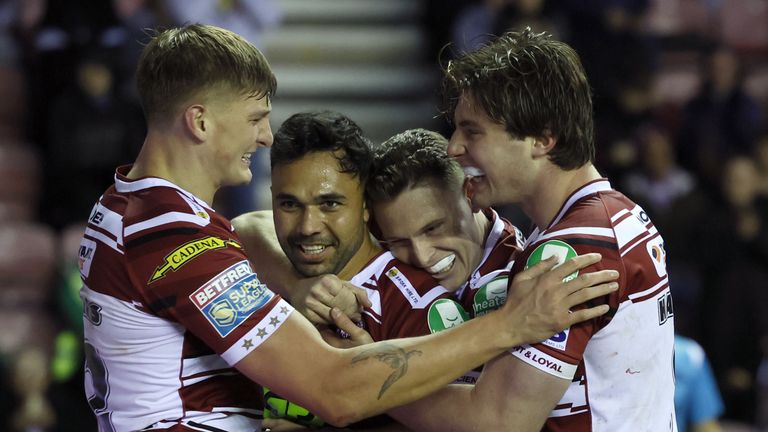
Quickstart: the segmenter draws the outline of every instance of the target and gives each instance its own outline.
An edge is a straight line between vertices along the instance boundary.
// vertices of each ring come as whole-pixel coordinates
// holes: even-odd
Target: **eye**
[[[322,204],[323,209],[328,210],[332,210],[336,209],[342,205],[342,203],[338,201],[330,200],[326,200],[328,201],[323,201]]]
[[[426,228],[424,232],[428,235],[434,235],[439,234],[441,233],[444,226],[444,222],[439,222],[430,225]]]
[[[281,210],[288,211],[297,209],[299,206],[297,202],[292,200],[279,200],[278,205]]]

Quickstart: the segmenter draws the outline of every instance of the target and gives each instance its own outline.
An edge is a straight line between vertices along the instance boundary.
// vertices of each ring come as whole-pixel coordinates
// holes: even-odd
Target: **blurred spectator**
[[[695,186],[695,180],[691,174],[676,164],[675,153],[669,134],[659,127],[650,125],[638,130],[638,136],[640,155],[640,169],[627,176],[625,190],[639,203],[644,204],[643,208],[651,214],[654,220],[667,214],[676,200],[691,193]]]
[[[758,170],[758,174],[760,178],[760,194],[765,197],[768,197],[768,133],[764,133],[758,140],[754,150],[755,158]]]
[[[753,160],[743,156],[729,158],[724,164],[721,191],[722,197],[710,211],[697,222],[706,227],[706,235],[701,243],[701,272],[710,296],[704,315],[714,318],[706,321],[711,339],[707,345],[726,405],[726,418],[754,424],[757,388],[755,379],[763,354],[760,342],[768,336],[768,265],[768,201],[760,196],[757,171]]]
[[[718,421],[724,410],[723,403],[715,379],[705,352],[701,346],[693,340],[676,334],[674,351],[675,383],[675,409],[678,428],[678,432],[718,432],[722,430]]]
[[[740,61],[730,49],[720,46],[707,55],[702,66],[703,81],[699,91],[684,107],[683,117],[677,141],[682,165],[697,174],[705,187],[715,191],[722,161],[735,154],[745,154],[751,151],[758,133],[761,119],[761,107],[743,88],[743,72]]]
[[[140,107],[123,95],[115,91],[115,76],[108,55],[89,51],[76,68],[77,80],[54,100],[50,113],[47,117],[51,134],[47,154],[46,172],[48,179],[42,204],[42,213],[48,222],[58,228],[81,220],[90,210],[92,203],[112,181],[115,166],[129,162],[135,158],[145,133]]]

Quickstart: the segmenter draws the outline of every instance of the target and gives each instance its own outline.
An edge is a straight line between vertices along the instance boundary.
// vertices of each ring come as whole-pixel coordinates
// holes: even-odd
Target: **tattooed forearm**
[[[377,400],[381,398],[388,388],[407,373],[409,360],[411,356],[423,354],[418,350],[414,350],[407,352],[403,349],[395,345],[386,343],[382,343],[378,346],[364,351],[352,359],[353,364],[367,359],[373,357],[386,364],[394,370],[388,377],[383,384],[378,395]]]

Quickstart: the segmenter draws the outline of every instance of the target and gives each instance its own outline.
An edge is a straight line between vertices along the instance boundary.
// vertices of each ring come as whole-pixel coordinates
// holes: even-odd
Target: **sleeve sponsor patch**
[[[548,339],[540,343],[548,346],[562,351],[566,351],[567,341],[569,336],[570,328],[556,334],[549,339]]]
[[[393,267],[386,272],[386,276],[393,282],[411,304],[413,307],[420,303],[421,297],[411,283],[404,274],[395,267]]]
[[[164,262],[155,269],[148,283],[154,282],[166,276],[168,272],[177,270],[190,261],[211,250],[217,250],[228,246],[241,247],[238,243],[232,240],[224,240],[213,236],[209,236],[188,242],[175,249],[164,258]]]
[[[577,366],[566,362],[541,351],[528,345],[517,347],[510,350],[511,354],[528,364],[538,369],[563,379],[572,380],[575,374]]]
[[[261,283],[253,272],[248,262],[244,260],[231,266],[217,275],[190,295],[190,299],[222,337],[226,337],[230,333],[255,312],[265,305],[274,295],[265,284]]]
[[[473,312],[475,317],[479,317],[499,308],[506,303],[508,283],[508,275],[506,273],[491,280],[476,290],[473,300]]]
[[[667,275],[666,262],[666,252],[664,246],[664,242],[660,235],[646,242],[646,248],[649,256],[659,277],[663,277]]]
[[[559,240],[549,240],[538,246],[529,256],[526,262],[526,269],[538,263],[547,259],[552,256],[556,256],[558,260],[558,263],[555,268],[566,261],[575,257],[578,255],[574,249],[568,244]],[[578,276],[579,272],[575,271],[563,279],[563,282],[567,282]]]
[[[469,316],[462,306],[455,301],[448,299],[439,299],[431,304],[429,308],[427,317],[428,321],[428,325],[431,333],[434,333],[448,329],[469,320]]]

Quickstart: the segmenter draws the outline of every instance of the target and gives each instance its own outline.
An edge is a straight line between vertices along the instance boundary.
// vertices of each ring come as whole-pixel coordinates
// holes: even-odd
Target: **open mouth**
[[[250,165],[251,161],[252,153],[246,153],[241,157],[241,161],[243,161],[246,165]]]
[[[450,254],[433,265],[427,268],[426,270],[433,275],[436,275],[447,272],[452,268],[456,258],[455,254]]]
[[[318,255],[325,251],[327,247],[326,245],[299,245],[300,250],[305,254],[308,255]]]

